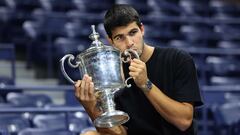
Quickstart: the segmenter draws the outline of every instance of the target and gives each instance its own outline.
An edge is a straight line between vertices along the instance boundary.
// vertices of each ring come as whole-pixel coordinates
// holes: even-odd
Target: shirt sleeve
[[[193,59],[190,57],[188,57],[188,58],[181,61],[181,60],[177,62],[176,66],[175,78],[176,79],[174,85],[174,99],[180,102],[190,102],[194,103],[194,106],[199,106],[203,104],[201,97],[198,81],[197,76],[195,65]]]

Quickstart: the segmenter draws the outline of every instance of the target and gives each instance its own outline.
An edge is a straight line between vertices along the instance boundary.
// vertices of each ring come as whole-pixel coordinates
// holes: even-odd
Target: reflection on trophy
[[[72,63],[75,58],[72,54],[68,54],[64,56],[61,60],[61,69],[64,76],[68,81],[74,84],[74,81],[69,77],[65,71],[64,65],[64,61],[68,59],[68,64],[73,68],[79,68],[81,75],[87,74],[92,77],[93,82],[95,87],[95,94],[97,97],[97,101],[101,110],[103,111],[103,114],[96,119],[94,121],[95,126],[100,127],[105,127],[103,128],[111,127],[123,124],[129,120],[128,114],[124,112],[119,110],[115,110],[115,104],[113,100],[114,96],[114,93],[122,88],[127,87],[131,87],[131,85],[126,83],[132,77],[128,77],[125,81],[122,66],[122,62],[128,62],[133,58],[131,57],[139,58],[139,57],[136,51],[129,49],[126,50],[122,53],[117,49],[111,46],[107,46],[102,43],[99,39],[99,34],[95,31],[95,27],[96,26],[92,25],[92,33],[89,37],[91,38],[92,42],[90,47],[81,53],[77,55],[75,64]]]

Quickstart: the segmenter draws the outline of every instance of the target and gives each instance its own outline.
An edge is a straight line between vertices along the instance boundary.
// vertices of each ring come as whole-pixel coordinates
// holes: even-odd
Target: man
[[[141,59],[133,59],[129,65],[124,65],[125,72],[130,74],[124,74],[133,77],[132,87],[120,90],[115,96],[115,101],[117,108],[129,114],[130,120],[121,126],[117,126],[112,128],[97,128],[98,134],[125,135],[194,135],[194,129],[193,123],[194,115],[194,107],[202,104],[194,63],[191,57],[186,52],[171,48],[165,48],[153,47],[144,42],[144,26],[141,22],[137,11],[129,5],[119,4],[120,5],[115,5],[107,11],[104,21],[104,26],[111,44],[122,51],[130,48],[137,51]],[[93,120],[102,113],[96,108],[96,98],[94,95],[94,85],[90,76],[84,75],[83,79],[76,82],[75,87],[75,94],[88,113],[92,120]]]

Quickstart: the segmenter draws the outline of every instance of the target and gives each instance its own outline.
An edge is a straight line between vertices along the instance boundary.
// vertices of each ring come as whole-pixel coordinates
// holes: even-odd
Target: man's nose
[[[134,44],[134,43],[132,39],[130,38],[132,37],[127,36],[126,39],[126,44],[130,49]]]

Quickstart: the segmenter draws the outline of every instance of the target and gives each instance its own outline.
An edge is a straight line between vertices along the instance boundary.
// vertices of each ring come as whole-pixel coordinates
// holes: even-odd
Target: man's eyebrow
[[[131,32],[135,30],[139,30],[136,28],[131,29],[129,32]]]
[[[113,39],[114,39],[120,36],[123,36],[125,34],[118,34],[114,36]],[[133,28],[127,33],[131,33],[133,31],[138,30],[138,28]]]

